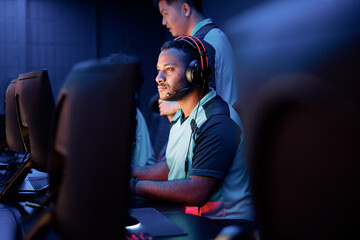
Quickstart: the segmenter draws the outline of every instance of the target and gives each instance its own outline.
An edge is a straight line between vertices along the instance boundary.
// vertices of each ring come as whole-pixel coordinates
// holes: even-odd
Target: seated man
[[[154,164],[156,161],[154,152],[151,144],[150,137],[147,126],[146,122],[140,110],[136,107],[136,129],[131,160],[131,167],[138,166],[142,166]],[[139,92],[144,80],[142,72],[137,57],[120,53],[115,53],[104,59],[105,61],[110,62],[116,63],[116,62],[120,63],[127,62],[137,63],[138,71],[139,75],[136,78],[135,93],[135,97],[137,101],[138,99]]]
[[[168,41],[162,46],[157,65],[158,73],[156,80],[158,84],[158,91],[161,99],[169,101],[177,101],[181,107],[176,113],[172,119],[165,161],[149,166],[133,168],[130,189],[136,194],[145,198],[177,202],[185,204],[185,212],[215,219],[227,219],[249,221],[253,221],[253,204],[248,173],[245,162],[242,125],[239,117],[231,107],[207,85],[211,76],[211,71],[207,63],[207,55],[202,42],[195,37],[183,36],[172,41]]]
[[[137,107],[136,110],[136,126],[135,141],[135,145],[132,153],[131,164],[132,167],[137,166],[142,166],[154,164],[156,161],[153,149],[151,143],[149,134],[146,122],[141,112]]]

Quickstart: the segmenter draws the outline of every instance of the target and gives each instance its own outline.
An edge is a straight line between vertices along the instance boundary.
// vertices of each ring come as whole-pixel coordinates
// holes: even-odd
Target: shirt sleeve
[[[136,144],[134,149],[133,149],[131,162],[132,166],[141,166],[150,165],[156,163],[155,155],[152,147],[148,130],[145,119],[144,118],[141,112],[137,108],[136,121],[137,119],[136,132]]]
[[[215,56],[215,78],[216,92],[227,102],[232,106],[238,99],[237,88],[237,75],[235,57],[233,50],[229,41],[225,34],[219,29],[215,27],[215,29],[210,30],[208,34],[204,38],[205,42],[206,41],[214,47],[216,51]]]
[[[203,124],[198,130],[195,142],[195,146],[193,150],[194,156],[193,154],[192,168],[190,171],[190,175],[211,177],[219,180],[223,180],[234,159],[240,140],[240,129],[236,123],[228,116],[224,115],[214,115]]]

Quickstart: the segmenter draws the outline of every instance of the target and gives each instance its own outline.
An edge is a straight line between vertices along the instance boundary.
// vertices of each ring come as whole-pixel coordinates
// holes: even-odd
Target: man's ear
[[[187,18],[188,17],[191,15],[191,8],[189,4],[185,3],[182,5],[182,10]]]

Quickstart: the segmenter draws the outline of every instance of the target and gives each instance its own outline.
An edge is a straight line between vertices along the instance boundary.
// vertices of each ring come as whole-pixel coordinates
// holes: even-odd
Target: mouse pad
[[[135,209],[129,209],[129,214],[140,222],[140,224],[133,227],[127,227],[127,232],[131,234],[147,233],[153,237],[158,237],[187,235],[187,232],[181,228],[176,224],[170,220],[165,216],[153,208],[137,208]]]

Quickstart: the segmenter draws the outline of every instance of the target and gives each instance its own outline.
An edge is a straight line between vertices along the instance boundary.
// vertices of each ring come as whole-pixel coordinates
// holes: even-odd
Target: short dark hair
[[[191,61],[196,60],[200,60],[200,55],[196,50],[191,47],[191,45],[183,40],[175,40],[177,41],[172,40],[164,43],[161,48],[161,51],[174,48],[179,50],[185,53],[185,59],[184,57],[185,65],[186,67]]]
[[[202,0],[164,0],[168,5],[172,5],[175,1],[176,2],[180,3],[178,2],[186,3],[190,6],[196,9],[198,12],[203,13],[204,13],[202,7]],[[162,0],[153,0],[153,3],[155,7],[158,7],[159,3]]]

